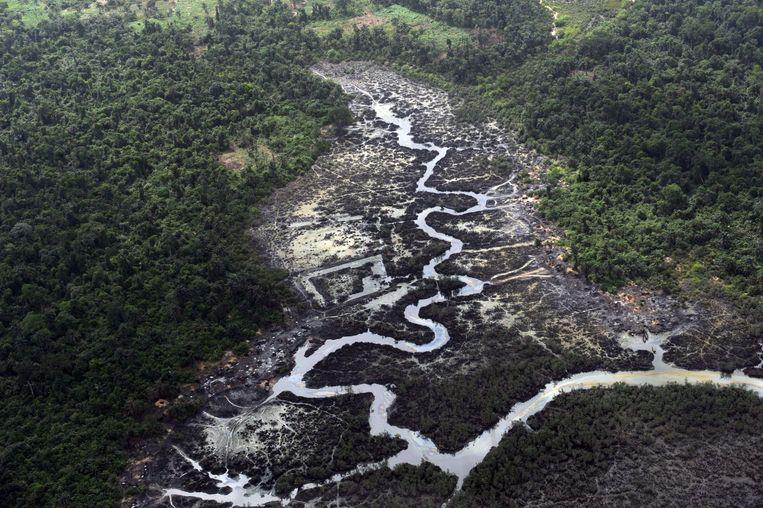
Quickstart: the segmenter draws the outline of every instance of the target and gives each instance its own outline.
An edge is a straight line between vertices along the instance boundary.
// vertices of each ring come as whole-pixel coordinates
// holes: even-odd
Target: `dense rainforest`
[[[611,289],[636,279],[675,291],[680,284],[691,293],[712,290],[753,306],[760,301],[763,284],[763,164],[761,137],[762,37],[763,11],[757,1],[654,0],[635,3],[616,18],[579,39],[559,46],[542,59],[536,59],[516,71],[486,78],[480,87],[490,104],[519,127],[524,139],[543,152],[565,158],[541,204],[545,214],[566,229],[572,259],[591,279]]]
[[[118,17],[47,20],[32,28],[23,26],[16,17],[0,11],[0,176],[3,191],[0,222],[0,506],[101,506],[114,504],[119,496],[116,478],[124,466],[124,449],[131,438],[157,431],[154,400],[172,397],[180,383],[193,382],[196,361],[219,358],[225,350],[246,345],[259,329],[281,320],[281,300],[289,295],[281,283],[283,275],[265,268],[253,251],[247,232],[258,199],[276,184],[309,167],[324,143],[319,137],[321,126],[348,118],[341,91],[311,76],[305,67],[312,48],[319,46],[315,36],[290,25],[290,11],[240,2],[218,6],[204,55],[193,57],[194,41],[188,30],[148,23],[137,32]],[[218,163],[217,156],[233,147],[266,147],[268,154],[234,171]],[[173,406],[176,418],[196,407]]]

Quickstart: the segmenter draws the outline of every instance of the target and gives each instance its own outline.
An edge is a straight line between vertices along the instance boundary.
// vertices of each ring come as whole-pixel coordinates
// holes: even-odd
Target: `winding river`
[[[623,348],[653,352],[653,370],[612,372],[598,371],[580,373],[547,385],[531,399],[517,404],[493,427],[485,431],[455,454],[441,453],[431,440],[414,430],[390,425],[387,414],[395,401],[395,393],[386,386],[378,384],[362,384],[347,386],[307,387],[304,378],[317,364],[345,346],[367,344],[390,347],[411,354],[430,352],[443,347],[450,339],[448,329],[440,323],[420,317],[421,310],[430,305],[447,301],[447,297],[440,292],[406,307],[404,317],[410,323],[428,328],[432,333],[432,339],[424,344],[398,340],[368,331],[363,333],[327,341],[309,355],[310,343],[305,344],[294,354],[295,365],[289,375],[278,380],[265,404],[275,400],[281,393],[290,392],[302,398],[318,398],[335,397],[351,393],[364,393],[373,395],[369,418],[370,434],[396,436],[408,443],[405,449],[381,463],[362,465],[350,472],[337,475],[324,483],[329,483],[379,467],[394,467],[400,464],[420,465],[425,460],[458,477],[458,490],[471,471],[517,422],[523,422],[540,411],[557,396],[569,391],[624,383],[630,385],[663,385],[671,383],[713,383],[719,386],[737,386],[752,390],[763,397],[763,379],[749,377],[740,372],[724,375],[719,372],[686,370],[664,362],[662,344],[672,333],[648,334],[647,338],[625,335],[620,339]],[[376,118],[365,120],[369,124],[379,120],[394,127],[392,132],[399,146],[412,150],[431,153],[432,157],[424,165],[425,171],[417,183],[416,193],[447,194],[469,196],[477,203],[462,211],[437,206],[424,209],[415,219],[416,226],[428,236],[451,244],[446,252],[432,259],[423,267],[422,274],[425,279],[437,279],[442,277],[437,271],[437,266],[463,250],[463,241],[437,231],[426,223],[430,214],[441,213],[456,217],[489,210],[489,204],[503,184],[494,187],[483,193],[464,191],[443,191],[427,184],[440,162],[452,148],[413,141],[410,118],[396,115],[393,103],[380,102],[368,92],[355,86],[347,92],[366,95],[370,100]],[[287,506],[299,491],[317,486],[308,483],[284,499],[248,484],[250,479],[245,475],[207,474],[224,493],[213,494],[173,489],[163,491],[171,502],[173,495],[232,504],[236,506],[259,506],[276,501]],[[481,293],[487,282],[462,274],[458,279],[465,285],[456,293],[455,298]],[[198,463],[177,450],[198,471],[204,471]],[[511,196],[519,191],[510,179]]]

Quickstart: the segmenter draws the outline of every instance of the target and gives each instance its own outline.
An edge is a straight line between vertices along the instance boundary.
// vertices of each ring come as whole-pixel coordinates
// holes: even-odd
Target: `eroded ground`
[[[378,467],[386,457],[402,457],[413,444],[384,433],[369,437],[369,407],[384,408],[385,424],[419,432],[432,443],[418,450],[426,460],[461,449],[504,418],[516,404],[533,398],[549,383],[592,371],[644,371],[659,367],[657,355],[682,367],[760,373],[761,345],[751,328],[720,314],[651,294],[644,302],[605,295],[581,279],[560,258],[552,236],[557,233],[536,218],[527,191],[537,184],[518,185],[517,173],[542,174],[547,164],[492,125],[458,125],[448,95],[368,63],[321,64],[315,72],[339,82],[353,99],[352,108],[359,121],[335,141],[331,153],[321,157],[309,173],[274,194],[255,226],[256,240],[275,266],[285,269],[313,309],[297,319],[297,327],[258,340],[258,352],[202,386],[211,397],[204,414],[182,430],[161,459],[145,472],[150,494],[139,503],[189,505],[200,502],[267,503],[294,497],[295,504],[310,499],[320,505],[340,498],[353,505],[361,499],[384,506],[373,494],[381,483],[401,504],[438,505],[450,498],[457,478],[431,465],[393,471]],[[298,376],[286,376],[294,347],[307,343],[301,357],[320,354],[318,363]],[[379,339],[357,341],[323,355],[334,341],[370,331]],[[625,347],[624,337],[662,335],[655,347]],[[303,398],[278,389],[291,377],[310,394]],[[406,148],[398,136],[403,127],[389,122],[409,121],[412,140]],[[395,485],[416,477],[416,494]],[[379,387],[375,392],[358,390],[357,386]],[[481,195],[487,203],[477,207]]]

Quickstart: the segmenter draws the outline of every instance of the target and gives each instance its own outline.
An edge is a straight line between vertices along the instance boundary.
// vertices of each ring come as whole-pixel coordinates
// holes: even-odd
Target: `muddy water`
[[[305,376],[322,361],[344,347],[356,344],[368,344],[390,347],[411,354],[430,352],[443,347],[450,339],[448,329],[440,323],[420,317],[420,312],[429,305],[446,302],[446,297],[439,293],[408,306],[403,313],[407,322],[430,329],[432,337],[428,343],[418,344],[380,335],[370,331],[327,341],[309,355],[310,343],[304,345],[294,354],[295,365],[289,375],[279,379],[265,404],[287,391],[304,398],[319,398],[334,397],[351,393],[365,393],[373,396],[369,417],[371,434],[396,436],[407,443],[407,448],[382,463],[361,465],[356,470],[330,478],[327,483],[374,468],[404,464],[417,465],[427,461],[457,476],[459,489],[470,472],[518,421],[524,421],[540,411],[558,395],[574,390],[624,383],[631,385],[664,385],[670,383],[700,383],[711,382],[721,386],[739,386],[750,389],[763,397],[763,379],[750,378],[738,371],[726,377],[718,372],[684,370],[663,361],[663,344],[671,334],[649,334],[645,337],[625,335],[620,342],[624,348],[654,353],[653,370],[610,372],[598,371],[581,373],[547,385],[531,399],[517,404],[493,427],[485,431],[459,451],[452,454],[441,453],[433,442],[415,430],[398,427],[389,423],[388,412],[395,400],[395,393],[389,388],[379,384],[363,384],[343,386],[306,387]],[[423,165],[424,171],[416,186],[416,193],[447,194],[470,196],[476,202],[472,207],[459,211],[439,206],[424,209],[415,219],[416,226],[430,237],[446,242],[450,245],[446,252],[430,260],[422,269],[422,277],[429,279],[441,278],[437,266],[461,252],[464,246],[460,239],[437,231],[427,223],[428,216],[439,213],[456,217],[487,211],[500,186],[511,185],[513,194],[518,191],[511,180],[481,193],[466,191],[443,191],[426,184],[451,148],[430,142],[418,142],[413,139],[410,118],[397,115],[394,110],[395,103],[380,103],[372,94],[353,85],[347,92],[364,95],[370,99],[375,118],[365,121],[370,128],[377,119],[394,127],[391,133],[399,146],[412,150],[429,153],[432,157]],[[208,472],[209,478],[215,481],[221,493],[211,494],[173,489],[166,490],[164,495],[187,497],[242,506],[257,506],[276,501],[288,505],[298,491],[314,487],[309,483],[285,499],[250,485],[247,476],[216,475]],[[464,285],[454,298],[481,293],[488,282],[461,274],[458,278]],[[389,132],[371,128],[374,136],[389,135]],[[203,471],[198,463],[184,456],[197,471]]]

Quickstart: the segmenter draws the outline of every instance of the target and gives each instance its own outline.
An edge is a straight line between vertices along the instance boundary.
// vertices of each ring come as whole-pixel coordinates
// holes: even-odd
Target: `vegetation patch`
[[[144,29],[146,20],[162,26],[174,24],[180,27],[190,27],[196,37],[202,37],[214,24],[215,7],[217,3],[213,0],[148,0],[132,1],[84,0],[5,0],[8,12],[20,15],[21,23],[27,26],[37,26],[41,21],[63,18],[78,18],[83,19],[101,15],[127,18],[129,26],[139,31]]]
[[[142,19],[147,19],[164,25],[172,23],[182,26],[189,26],[195,35],[200,36],[207,32],[215,24],[213,19],[217,3],[213,0],[149,0],[141,6],[141,10],[138,16]]]
[[[449,44],[463,45],[472,40],[471,35],[465,30],[437,21],[426,15],[397,4],[386,6],[379,5],[369,0],[355,0],[351,2],[323,2],[319,3],[311,2],[305,6],[305,11],[315,18],[327,17],[329,19],[318,19],[310,22],[307,26],[323,36],[327,35],[336,30],[346,35],[351,33],[357,27],[379,27],[389,34],[393,33],[395,27],[403,25],[415,32],[422,41],[430,42],[440,48],[447,48]]]
[[[718,390],[709,386],[675,386],[664,387],[619,387],[567,394],[554,400],[540,413],[529,420],[527,427],[517,425],[471,474],[453,505],[457,507],[478,506],[519,506],[539,504],[554,506],[645,504],[669,504],[678,499],[689,505],[754,504],[763,494],[759,479],[763,466],[763,401],[755,394],[737,389]]]
[[[544,0],[543,4],[549,8],[554,14],[555,33],[561,41],[566,41],[579,35],[590,31],[603,22],[613,17],[621,10],[627,8],[632,4],[632,0]]]

